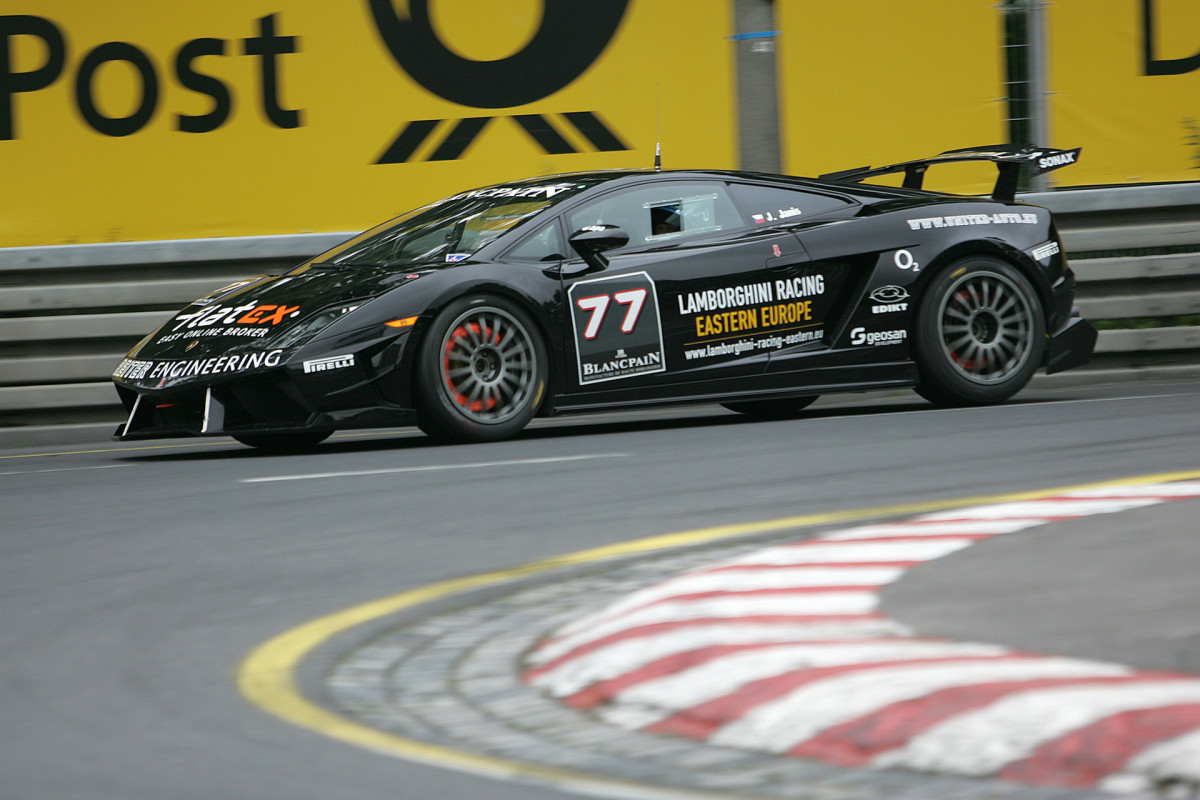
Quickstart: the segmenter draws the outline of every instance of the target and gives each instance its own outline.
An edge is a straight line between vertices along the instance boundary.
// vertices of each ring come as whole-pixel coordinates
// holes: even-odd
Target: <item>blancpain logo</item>
[[[632,369],[660,365],[662,360],[660,353],[655,352],[642,356],[627,357],[621,358],[619,357],[607,362],[597,364],[587,363],[582,364],[584,376],[591,376],[609,373],[620,373]]]
[[[340,369],[350,367],[355,364],[355,358],[354,354],[340,355],[311,360],[303,362],[303,370],[306,374]]]

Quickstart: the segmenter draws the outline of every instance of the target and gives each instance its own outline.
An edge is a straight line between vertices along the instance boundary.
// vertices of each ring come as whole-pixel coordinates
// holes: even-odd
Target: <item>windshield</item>
[[[433,262],[452,262],[466,259],[523,221],[591,186],[593,181],[578,181],[532,184],[526,183],[492,187],[465,192],[409,213],[363,234],[318,258],[317,262],[337,265],[404,266]]]

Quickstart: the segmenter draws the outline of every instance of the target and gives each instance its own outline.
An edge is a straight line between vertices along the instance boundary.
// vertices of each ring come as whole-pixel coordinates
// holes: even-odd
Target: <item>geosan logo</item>
[[[399,14],[391,0],[366,0],[379,35],[399,67],[429,92],[456,104],[483,109],[513,108],[541,100],[577,80],[598,58],[615,36],[630,0],[545,0],[539,27],[524,49],[505,58],[489,61],[470,60],[451,51],[436,34],[429,12],[429,0],[407,0],[407,15]],[[429,161],[457,160],[494,119],[507,118],[522,128],[545,153],[553,155],[578,152],[543,114],[515,114],[504,117],[480,116],[458,119],[429,157]],[[557,116],[576,129],[598,151],[617,151],[629,149],[595,111],[560,111]],[[406,163],[444,120],[414,120],[407,123],[376,163]]]

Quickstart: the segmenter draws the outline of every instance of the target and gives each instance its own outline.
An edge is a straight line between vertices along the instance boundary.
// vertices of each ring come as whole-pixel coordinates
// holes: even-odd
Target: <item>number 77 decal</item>
[[[638,272],[604,277],[576,282],[568,288],[567,309],[570,316],[579,371],[579,384],[583,385],[667,371],[659,309],[654,282],[646,272]]]
[[[584,338],[589,340],[596,339],[610,304],[610,299],[615,300],[618,304],[627,306],[624,318],[620,326],[620,331],[625,334],[633,333],[644,306],[648,292],[646,288],[634,288],[613,293],[580,298],[575,303],[582,310],[591,312],[584,330]]]

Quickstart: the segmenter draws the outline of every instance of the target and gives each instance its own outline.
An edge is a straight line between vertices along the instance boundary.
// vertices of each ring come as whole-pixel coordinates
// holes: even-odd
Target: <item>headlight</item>
[[[352,303],[325,309],[293,326],[272,340],[273,347],[288,348],[302,344],[346,314],[350,313],[360,307],[361,302]]]

